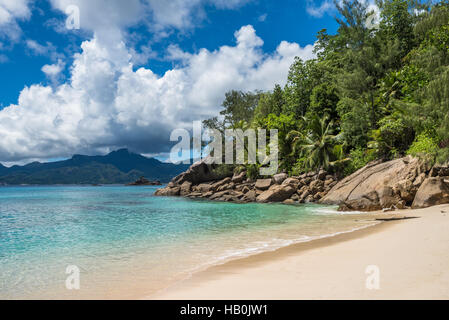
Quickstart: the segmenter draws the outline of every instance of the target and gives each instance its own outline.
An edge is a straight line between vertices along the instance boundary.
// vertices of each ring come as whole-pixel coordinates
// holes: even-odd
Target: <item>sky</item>
[[[115,0],[0,0],[0,163],[9,164],[67,158],[74,154],[103,154],[122,148],[149,155],[163,157],[171,149],[170,134],[176,128],[191,129],[193,121],[199,121],[217,115],[226,92],[230,90],[271,90],[275,84],[285,85],[289,68],[297,55],[304,60],[314,58],[313,48],[317,32],[324,28],[333,34],[338,27],[334,19],[336,11],[332,1],[320,0]]]

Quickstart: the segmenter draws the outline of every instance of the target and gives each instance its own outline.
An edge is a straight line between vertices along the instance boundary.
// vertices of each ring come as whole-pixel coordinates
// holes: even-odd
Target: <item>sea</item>
[[[358,230],[375,224],[373,219],[358,213],[339,213],[336,207],[311,204],[292,205],[251,203],[247,204],[225,203],[186,199],[178,197],[157,197],[153,195],[158,187],[90,186],[0,186],[0,299],[138,299],[152,295],[209,267],[298,243]]]

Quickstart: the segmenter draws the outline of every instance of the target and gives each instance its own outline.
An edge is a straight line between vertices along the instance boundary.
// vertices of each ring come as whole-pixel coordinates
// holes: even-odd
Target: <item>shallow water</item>
[[[180,198],[165,198],[152,196],[157,187],[131,187],[115,186],[93,187],[73,186],[31,187],[0,187],[0,299],[27,298],[61,299],[82,298],[134,298],[143,297],[210,265],[268,250],[273,250],[290,244],[348,231],[370,225],[374,222],[364,216],[339,214],[334,208],[315,205],[288,206],[279,204],[239,204],[196,201]],[[70,290],[66,289],[66,268],[73,265],[80,269],[80,290]]]

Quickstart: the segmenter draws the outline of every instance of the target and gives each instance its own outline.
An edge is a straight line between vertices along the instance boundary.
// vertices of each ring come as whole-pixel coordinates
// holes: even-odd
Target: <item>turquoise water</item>
[[[152,196],[157,187],[131,187],[115,186],[93,187],[73,186],[31,187],[0,187],[0,298],[6,299],[17,298],[132,298],[143,297],[210,265],[267,250],[272,250],[294,243],[359,228],[371,223],[352,215],[340,215],[332,208],[313,205],[289,206],[278,204],[239,204],[196,201],[179,198],[164,198]],[[68,290],[65,285],[67,276],[66,269],[68,265],[76,265],[80,271],[80,290]]]

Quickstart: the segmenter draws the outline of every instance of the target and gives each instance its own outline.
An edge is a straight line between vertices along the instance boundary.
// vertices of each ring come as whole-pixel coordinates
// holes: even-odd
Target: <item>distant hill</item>
[[[148,158],[141,155],[130,152],[126,149],[122,149],[110,153],[104,156],[96,156],[74,155],[71,159],[62,161],[46,163],[35,162],[22,166],[16,165],[8,168],[0,164],[0,183],[13,185],[26,184],[121,184],[132,182],[143,176],[150,180],[159,180],[162,182],[168,182],[172,178],[188,169],[189,165],[165,163],[153,158]]]

